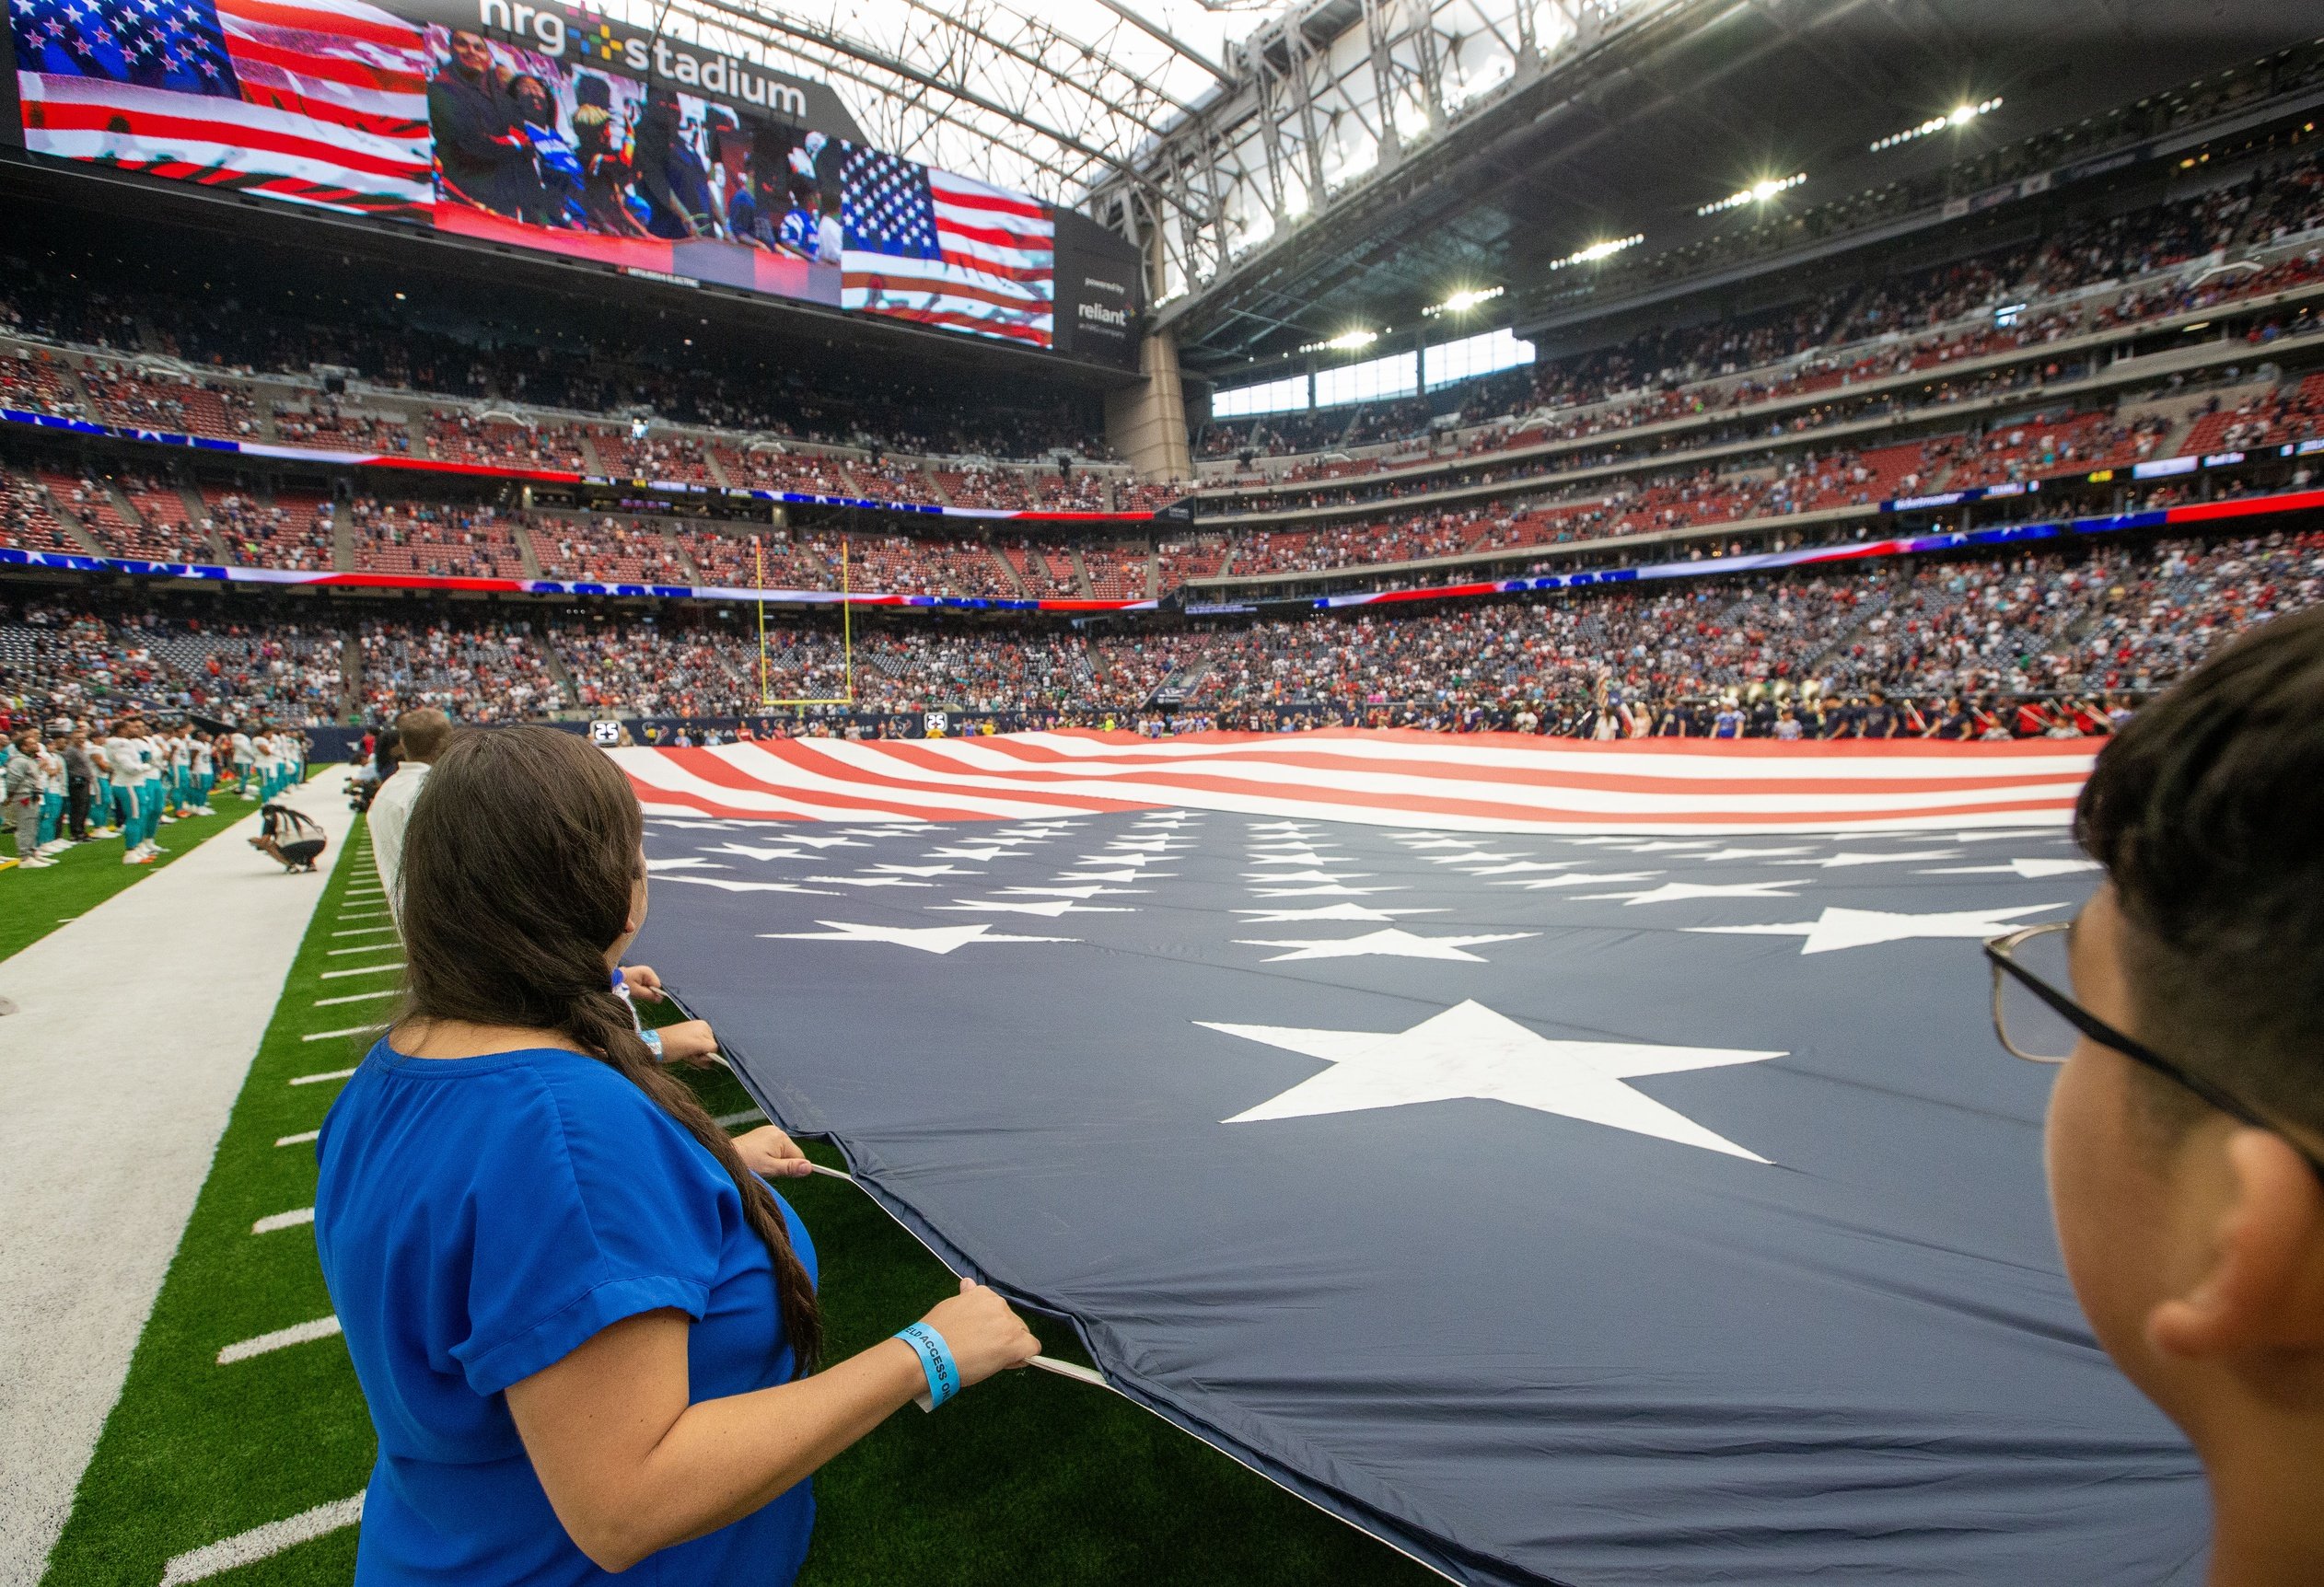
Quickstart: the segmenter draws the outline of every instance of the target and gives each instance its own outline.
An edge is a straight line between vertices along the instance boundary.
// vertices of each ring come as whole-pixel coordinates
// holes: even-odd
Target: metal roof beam
[[[1121,18],[1171,50],[1182,58],[1203,69],[1222,85],[1231,88],[1238,80],[1220,64],[1203,52],[1180,40],[1170,30],[1152,21],[1121,0],[1098,0],[1100,4]]]

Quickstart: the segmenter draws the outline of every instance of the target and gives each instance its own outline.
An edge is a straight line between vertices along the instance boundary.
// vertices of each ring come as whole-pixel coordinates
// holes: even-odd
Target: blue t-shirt
[[[457,1581],[467,1587],[611,1581],[564,1533],[526,1454],[502,1391],[558,1361],[613,1321],[671,1307],[690,1315],[690,1394],[695,1403],[788,1382],[796,1366],[784,1335],[770,1259],[724,1169],[679,1125],[608,1064],[571,1051],[540,1048],[448,1061],[398,1054],[384,1039],[373,1048],[331,1107],[320,1133],[315,1231],[325,1275],[378,1434],[378,1453],[366,1503],[355,1575],[360,1587]],[[780,1587],[797,1572],[814,1519],[810,1485],[804,1481],[756,1512],[711,1535],[651,1555],[620,1581]],[[804,1225],[783,1203],[792,1243],[811,1276],[817,1262]]]

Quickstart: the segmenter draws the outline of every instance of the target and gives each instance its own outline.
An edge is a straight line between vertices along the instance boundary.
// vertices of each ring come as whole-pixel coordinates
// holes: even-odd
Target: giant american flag
[[[422,34],[410,24],[361,0],[8,0],[26,138],[30,150],[331,209],[383,216],[424,216],[432,210],[432,153]]]
[[[1981,938],[2070,918],[2099,878],[2064,827],[2094,743],[1618,743],[1351,731],[1145,739],[1093,734],[610,750],[640,788],[655,906],[638,945],[778,1125],[835,1144],[855,1181],[798,1183],[808,1227],[867,1192],[958,1270],[1071,1325],[1112,1388],[1456,1580],[1475,1587],[2198,1582],[2208,1513],[2192,1450],[2109,1363],[2075,1309],[2043,1201],[2040,1118],[2051,1077],[1997,1045]]]
[[[848,145],[842,167],[843,306],[945,328],[1045,347],[1052,342],[1054,226],[1047,206],[1028,197],[991,187],[866,146]]]

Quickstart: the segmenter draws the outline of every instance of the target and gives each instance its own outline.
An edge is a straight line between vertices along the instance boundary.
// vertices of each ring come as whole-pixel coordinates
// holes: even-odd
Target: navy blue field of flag
[[[1117,1388],[1460,1581],[1602,1587],[1708,1582],[2114,1583],[2199,1581],[2207,1516],[2192,1452],[2097,1349],[2061,1272],[2041,1185],[2040,1121],[2050,1074],[1997,1047],[1979,939],[2078,909],[2096,877],[2060,830],[1586,838],[1420,830],[1168,810],[932,827],[650,819],[651,919],[637,950],[718,1033],[753,1092],[788,1129],[837,1140],[866,1186],[962,1269],[1072,1320]]]

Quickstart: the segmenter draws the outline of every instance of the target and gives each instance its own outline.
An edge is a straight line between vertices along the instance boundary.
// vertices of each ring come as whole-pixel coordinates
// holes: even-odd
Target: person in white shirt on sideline
[[[190,769],[193,801],[192,813],[204,816],[215,814],[209,796],[215,781],[215,747],[210,735],[205,732],[195,735],[192,740]]]
[[[102,755],[112,787],[116,818],[124,843],[123,864],[151,863],[154,856],[147,849],[142,802],[145,766],[140,744],[144,729],[141,719],[134,712],[119,720],[102,746]]]
[[[229,762],[237,782],[237,793],[240,797],[248,798],[255,757],[250,733],[238,728],[231,735]]]
[[[404,832],[410,812],[435,759],[441,753],[450,736],[451,725],[442,710],[425,707],[405,712],[395,723],[403,758],[372,799],[366,821],[376,862],[392,918],[400,921],[400,881]]]

